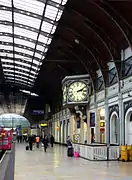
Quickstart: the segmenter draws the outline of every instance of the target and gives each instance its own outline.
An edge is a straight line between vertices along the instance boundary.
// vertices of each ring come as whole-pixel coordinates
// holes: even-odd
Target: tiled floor
[[[41,147],[39,150],[35,149],[35,150],[31,152],[29,151],[25,151],[25,146],[21,144],[16,144],[15,170],[15,180],[132,180],[132,163],[112,162],[97,162],[89,161],[81,159],[69,158],[67,157],[66,148],[62,147],[56,146],[52,149],[53,148],[48,148],[47,152],[45,153]]]

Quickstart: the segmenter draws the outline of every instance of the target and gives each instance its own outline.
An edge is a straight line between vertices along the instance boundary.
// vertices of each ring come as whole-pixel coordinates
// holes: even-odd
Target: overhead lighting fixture
[[[76,44],[79,44],[79,41],[80,40],[76,39],[74,40]]]

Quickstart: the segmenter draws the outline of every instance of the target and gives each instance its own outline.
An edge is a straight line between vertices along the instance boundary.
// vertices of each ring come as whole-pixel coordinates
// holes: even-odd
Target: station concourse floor
[[[17,144],[16,142],[15,153],[15,170],[14,179],[17,180],[132,180],[132,162],[126,163],[114,161],[109,162],[103,161],[97,161],[95,162],[86,160],[79,158],[78,159],[67,157],[67,151],[66,147],[55,145],[53,149],[52,148],[48,148],[46,154],[43,150],[43,148],[37,149],[32,150],[34,151],[26,151],[25,149],[25,145],[23,144]]]

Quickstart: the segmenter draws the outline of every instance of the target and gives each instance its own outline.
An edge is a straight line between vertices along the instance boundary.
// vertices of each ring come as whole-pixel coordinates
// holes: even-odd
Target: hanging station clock
[[[62,83],[63,99],[63,105],[67,105],[70,104],[68,105],[77,104],[87,104],[89,101],[89,82],[90,80],[89,75],[81,75],[79,76],[68,76],[63,79]]]
[[[88,93],[87,84],[83,83],[85,82],[78,81],[74,81],[76,82],[71,83],[68,88],[68,96],[71,101],[76,102],[85,101],[87,98]]]

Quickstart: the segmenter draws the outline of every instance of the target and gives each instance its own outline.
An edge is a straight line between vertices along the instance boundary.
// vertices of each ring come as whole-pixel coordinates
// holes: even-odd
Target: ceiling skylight
[[[35,0],[0,0],[0,57],[6,82],[13,82],[16,84],[23,85],[24,84],[31,88],[34,84],[45,56],[48,50],[48,48],[52,40],[53,36],[58,24],[59,19],[60,19],[63,12],[64,6],[66,4],[67,0]]]

